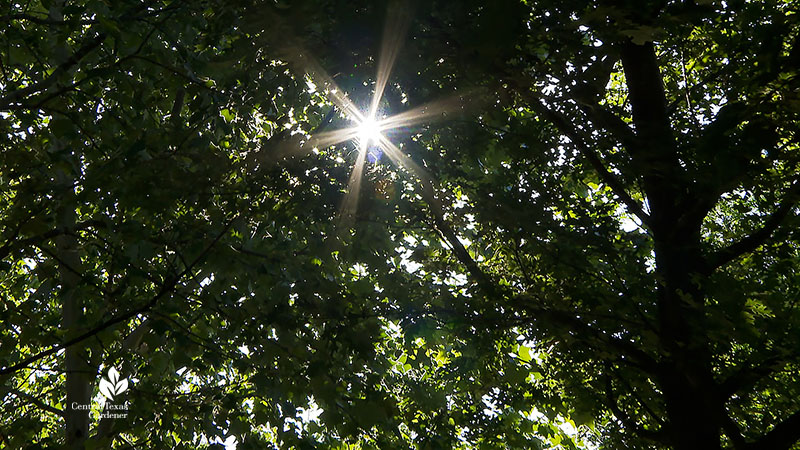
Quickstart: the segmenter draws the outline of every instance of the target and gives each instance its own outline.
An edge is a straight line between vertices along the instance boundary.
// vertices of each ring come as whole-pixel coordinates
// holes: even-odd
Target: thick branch
[[[630,341],[615,337],[603,330],[594,327],[577,317],[579,313],[532,305],[529,297],[519,296],[514,298],[515,305],[541,319],[568,327],[585,337],[594,339],[602,344],[615,349],[629,359],[629,363],[651,374],[658,374],[661,368],[657,360]]]
[[[596,124],[602,127],[627,148],[635,147],[637,144],[635,134],[628,124],[615,114],[597,103],[590,103],[579,100],[578,104],[583,112]]]
[[[628,415],[623,413],[619,407],[613,391],[611,376],[606,374],[606,401],[609,408],[614,415],[623,425],[628,431],[647,439],[662,443],[665,443],[666,435],[662,430],[648,430],[639,425]]]
[[[566,117],[535,99],[531,105],[548,120],[562,133],[571,140],[581,153],[589,162],[602,181],[611,188],[613,193],[625,204],[629,211],[635,215],[644,225],[649,226],[650,220],[649,216],[643,209],[640,204],[633,199],[622,184],[613,173],[608,170],[603,163],[600,157],[584,140]]]
[[[0,99],[0,109],[5,108],[32,94],[46,90],[57,82],[61,77],[64,74],[89,54],[101,45],[107,36],[105,33],[100,33],[81,47],[53,71],[50,76],[38,82],[17,90],[11,92]]]
[[[21,13],[14,14],[11,14],[0,16],[0,23],[15,21],[26,21],[40,25],[87,25],[100,23],[96,20],[86,19],[54,20],[49,18],[41,17],[29,14]]]
[[[156,305],[159,300],[166,295],[171,292],[182,278],[192,271],[195,266],[199,263],[216,244],[230,228],[234,221],[238,215],[228,222],[222,231],[183,271],[176,276],[166,279],[162,285],[161,289],[149,300],[144,304],[127,312],[99,324],[75,337],[41,352],[35,354],[13,365],[0,369],[0,375],[4,375],[12,373],[22,369],[34,362],[56,353],[61,350],[74,345],[92,337],[97,334],[117,324],[128,320],[138,315],[146,312]]]
[[[766,376],[779,371],[785,367],[787,362],[783,357],[775,356],[765,360],[754,366],[747,364],[731,375],[720,384],[719,391],[722,400],[725,401],[736,393],[753,385]]]
[[[0,260],[4,259],[15,249],[24,247],[28,245],[35,245],[41,242],[63,235],[90,228],[104,227],[106,225],[103,221],[97,220],[89,220],[75,224],[73,227],[59,227],[39,235],[17,241],[10,239],[0,248]]]
[[[514,85],[518,94],[526,100],[531,108],[540,114],[553,125],[576,146],[579,152],[584,156],[601,179],[637,218],[645,225],[649,227],[650,218],[639,203],[634,200],[614,174],[605,167],[600,156],[596,153],[573,125],[571,121],[555,109],[548,107],[543,98],[531,91],[532,87],[521,81],[516,77],[510,75],[509,82]],[[581,103],[583,96],[576,94],[582,98],[576,98],[586,114],[600,126],[608,131],[625,146],[633,149],[636,145],[636,135],[624,121],[592,100],[591,104]]]
[[[581,74],[579,84],[570,90],[570,95],[576,102],[583,112],[591,119],[593,123],[603,128],[619,142],[628,147],[636,146],[636,135],[627,123],[618,116],[599,103],[605,93],[605,89],[614,70],[614,67],[620,58],[608,56],[597,61],[591,65]]]
[[[747,450],[789,450],[796,443],[800,440],[800,410],[791,415],[782,422],[776,426],[759,440],[749,445]]]
[[[21,391],[17,389],[1,386],[0,385],[0,389],[8,393],[12,394],[29,403],[41,409],[61,417],[65,414],[63,410],[54,407],[44,402],[38,398],[30,394]]]
[[[59,26],[64,25],[91,25],[101,23],[97,20],[81,18],[69,18],[62,20],[55,20],[48,17],[22,13],[14,13],[0,16],[0,23],[16,21],[26,21],[40,25],[55,25]],[[138,15],[128,14],[121,17],[121,20],[140,19],[151,17],[164,12],[176,9],[176,7],[168,7],[164,8],[151,10],[144,14]],[[146,3],[135,9],[134,13],[139,10],[148,5]]]
[[[438,230],[450,245],[457,259],[465,266],[472,277],[478,284],[478,285],[488,297],[498,298],[500,293],[497,287],[490,278],[480,267],[463,245],[455,232],[445,220],[441,205],[435,194],[434,188],[431,181],[424,176],[420,178],[423,186],[423,192],[425,199],[431,207],[434,224]]]
[[[11,92],[0,98],[0,109],[6,109],[26,97],[35,93],[45,91],[60,80],[62,76],[76,65],[85,57],[101,46],[107,37],[107,33],[99,33],[94,38],[89,40],[62,63],[46,78],[42,80]],[[58,24],[58,21],[53,21],[49,19],[38,19],[34,16],[23,14],[13,14],[0,17],[0,22],[18,19],[22,19],[49,25]],[[129,20],[138,18],[134,15],[152,4],[151,0],[137,5],[129,12],[121,16],[118,20]],[[172,7],[152,11],[140,17],[144,17],[173,9]],[[77,23],[83,23],[80,19]]]
[[[659,368],[656,360],[630,342],[613,336],[595,328],[584,322],[571,312],[539,307],[530,304],[527,298],[517,296],[509,299],[519,307],[543,320],[552,321],[571,328],[581,333],[585,336],[597,339],[605,345],[609,345],[617,349],[623,354],[631,358],[631,362],[651,373],[656,373]],[[502,291],[481,268],[463,245],[454,230],[445,220],[441,205],[436,197],[432,182],[424,174],[421,178],[424,197],[431,207],[434,223],[437,229],[447,241],[451,247],[455,256],[467,269],[470,275],[484,293],[490,298],[500,300],[508,297]]]
[[[738,426],[732,418],[728,414],[724,414],[722,426],[726,436],[730,439],[733,444],[735,449],[740,450],[747,449],[747,444]]]
[[[653,43],[647,43],[643,45],[637,45],[631,42],[627,42],[621,46],[622,60],[633,112],[633,118],[636,129],[637,135],[652,143],[669,144],[673,140],[664,87]]]
[[[633,115],[633,122],[638,140],[637,145],[628,148],[634,170],[642,176],[643,185],[650,205],[650,214],[653,218],[650,227],[656,233],[671,235],[679,228],[678,220],[686,209],[686,205],[695,202],[689,192],[689,183],[680,161],[675,140],[672,132],[663,82],[653,43],[638,45],[628,42],[621,45],[621,54]],[[697,224],[686,223],[693,228]]]
[[[708,258],[709,262],[709,266],[711,270],[722,266],[744,254],[752,252],[767,241],[789,215],[797,203],[800,192],[800,182],[795,181],[792,186],[784,197],[779,206],[767,219],[761,228],[726,248],[720,250],[713,254]]]

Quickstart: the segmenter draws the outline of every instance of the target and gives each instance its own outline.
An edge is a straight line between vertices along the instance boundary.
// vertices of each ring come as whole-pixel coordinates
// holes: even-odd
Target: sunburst
[[[355,126],[357,134],[356,139],[360,148],[365,147],[369,147],[372,145],[379,145],[380,142],[383,136],[383,128],[380,122],[373,117],[368,115],[359,122],[356,122]]]
[[[423,169],[390,140],[387,132],[441,119],[449,112],[464,108],[467,95],[456,94],[444,99],[433,102],[390,116],[379,117],[379,108],[410,21],[409,7],[400,0],[389,5],[378,61],[374,92],[367,108],[361,109],[354,104],[320,65],[306,52],[299,48],[295,51],[292,59],[305,70],[316,86],[323,86],[327,97],[353,126],[314,134],[303,146],[307,148],[327,148],[350,140],[355,143],[358,151],[354,166],[350,175],[346,193],[338,212],[340,219],[350,220],[356,213],[360,188],[365,166],[371,151],[373,156],[370,160],[377,160],[379,154],[385,154],[393,163],[409,172],[423,184],[423,188],[431,185],[429,177]]]

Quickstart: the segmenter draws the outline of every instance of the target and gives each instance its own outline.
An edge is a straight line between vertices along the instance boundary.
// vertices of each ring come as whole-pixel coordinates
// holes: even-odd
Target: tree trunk
[[[670,427],[669,432],[675,450],[720,450],[720,433],[722,421],[722,408],[717,397],[711,364],[711,354],[705,334],[704,296],[701,277],[703,259],[699,249],[699,233],[675,231],[663,245],[657,245],[656,252],[657,271],[660,276],[659,297],[659,312],[662,346],[666,362],[660,379],[664,394]]]
[[[66,232],[55,239],[56,251],[54,255],[59,268],[60,288],[60,299],[62,311],[62,328],[65,341],[81,330],[84,319],[84,306],[81,282],[83,271],[77,238],[73,235],[76,218],[75,209],[74,176],[60,171],[56,179],[60,187],[59,204],[57,211],[58,227]],[[67,449],[82,449],[88,435],[89,425],[89,407],[91,400],[91,389],[96,373],[89,362],[89,356],[84,345],[75,345],[65,348],[65,364],[66,390],[65,413],[66,430],[65,439]]]

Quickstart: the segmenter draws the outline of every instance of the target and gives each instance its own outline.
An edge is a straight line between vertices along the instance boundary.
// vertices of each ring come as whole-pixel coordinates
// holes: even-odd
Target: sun
[[[372,117],[368,116],[357,122],[356,130],[357,134],[356,136],[360,147],[368,148],[369,147],[380,143],[382,136],[382,131],[381,123]]]
[[[423,104],[393,115],[384,115],[380,105],[407,29],[410,16],[406,14],[387,14],[387,21],[378,59],[377,70],[371,101],[363,109],[349,99],[347,93],[338,87],[332,77],[314,60],[305,56],[307,52],[296,52],[298,56],[297,64],[305,69],[309,78],[314,80],[314,86],[325,86],[324,91],[329,100],[341,114],[341,118],[349,122],[352,126],[316,133],[302,145],[315,151],[349,141],[354,142],[359,148],[350,174],[345,195],[337,215],[343,221],[353,220],[357,209],[361,183],[366,163],[378,163],[384,155],[394,164],[422,183],[424,192],[433,193],[431,180],[425,169],[411,159],[410,155],[391,140],[409,128],[421,124],[445,119],[449,112],[465,109],[464,93],[458,92],[446,98]]]

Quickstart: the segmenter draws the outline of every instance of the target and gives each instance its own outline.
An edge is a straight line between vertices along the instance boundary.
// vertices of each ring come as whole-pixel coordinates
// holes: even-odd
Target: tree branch
[[[57,82],[61,76],[77,64],[90,53],[101,45],[107,36],[105,33],[100,33],[81,47],[53,71],[50,76],[38,82],[17,90],[11,92],[0,98],[0,109],[3,109],[29,95],[46,90]]]
[[[616,176],[607,169],[599,156],[585,141],[579,134],[577,130],[573,127],[568,119],[558,112],[548,107],[540,101],[535,99],[532,102],[531,106],[548,120],[563,134],[571,140],[581,153],[589,162],[602,181],[611,188],[613,193],[623,202],[630,212],[634,214],[644,225],[650,226],[650,217],[643,209],[640,204],[633,199]]]
[[[10,239],[0,248],[0,260],[4,259],[7,256],[13,251],[18,248],[24,247],[28,245],[33,245],[52,238],[69,233],[94,227],[103,227],[106,225],[103,221],[97,220],[89,220],[77,223],[74,227],[64,228],[56,228],[42,234],[17,241]]]
[[[623,413],[619,407],[613,392],[612,380],[610,375],[606,373],[606,401],[609,408],[614,415],[623,425],[629,431],[644,438],[661,443],[664,443],[667,436],[662,430],[648,430],[639,425],[632,420],[629,415]]]
[[[767,219],[761,228],[737,242],[710,255],[708,259],[709,263],[709,269],[713,270],[728,263],[742,255],[753,251],[766,242],[779,227],[788,216],[800,197],[800,182],[795,180],[778,207]]]
[[[450,225],[446,223],[441,205],[437,197],[432,182],[423,174],[420,178],[423,188],[423,196],[431,208],[433,221],[436,228],[449,244],[456,257],[467,269],[469,273],[484,293],[491,298],[501,298],[502,296],[498,288],[472,257],[461,242],[457,235]]]
[[[720,384],[719,391],[722,400],[725,401],[737,392],[755,384],[764,377],[781,370],[788,362],[783,358],[779,356],[773,356],[762,361],[758,364],[754,366],[746,364],[727,378]]]
[[[43,17],[40,17],[24,13],[18,13],[14,14],[8,14],[0,17],[0,23],[2,23],[21,20],[31,22],[40,25],[90,25],[100,23],[96,20],[86,19],[56,20]]]
[[[548,320],[570,328],[580,333],[584,336],[593,338],[604,345],[610,346],[618,351],[623,355],[630,358],[627,362],[650,374],[658,374],[661,369],[660,363],[653,357],[631,342],[611,335],[603,330],[593,327],[576,316],[580,313],[531,305],[527,296],[518,296],[513,299],[515,305],[539,318]]]
[[[12,394],[29,403],[34,405],[39,408],[46,411],[58,416],[63,417],[65,415],[64,411],[47,404],[38,398],[32,395],[10,387],[0,386],[0,388],[8,393]]]
[[[747,450],[789,450],[796,443],[800,440],[800,410],[798,410],[776,426],[759,440],[747,446]]]
[[[735,449],[739,450],[743,450],[747,449],[747,444],[738,426],[732,418],[727,414],[728,413],[724,414],[722,426],[726,436],[730,439],[733,444]]]
[[[231,227],[234,221],[239,215],[237,214],[227,223],[223,229],[205,249],[180,273],[176,276],[166,279],[157,293],[143,305],[99,324],[75,337],[41,352],[35,354],[13,365],[0,369],[0,375],[6,375],[22,369],[32,363],[55,353],[61,350],[81,342],[112,326],[130,319],[140,314],[148,311],[163,297],[172,291],[181,279],[193,269],[208,253]]]
[[[681,164],[671,126],[663,81],[653,42],[649,42],[639,46],[629,41],[620,45],[623,66],[633,113],[633,121],[637,137],[637,145],[628,148],[634,170],[642,176],[643,186],[649,202],[652,220],[649,225],[654,233],[672,234],[684,224],[676,223],[686,209],[686,203],[691,204],[695,201],[688,191],[685,171]]]
[[[469,274],[488,298],[499,300],[507,299],[518,306],[540,318],[554,321],[597,339],[606,344],[616,348],[625,355],[631,358],[633,363],[649,373],[657,373],[659,369],[659,364],[655,359],[632,343],[612,336],[587,324],[570,312],[532,306],[521,296],[510,297],[500,289],[481,268],[464,246],[453,229],[444,219],[444,215],[439,201],[436,197],[434,187],[428,176],[421,172],[422,168],[415,168],[419,173],[423,189],[423,198],[430,205],[435,226],[448,243],[457,259],[466,267]]]
[[[628,124],[615,114],[597,103],[592,103],[576,97],[578,105],[585,114],[595,123],[607,131],[622,144],[627,148],[635,147],[637,144],[635,134]]]
[[[0,23],[23,20],[40,25],[91,25],[100,23],[98,20],[77,18],[72,18],[61,20],[56,20],[41,16],[37,16],[25,13],[17,13],[13,14],[7,14],[0,17]],[[154,16],[161,13],[172,10],[178,7],[167,7],[149,11],[146,14],[136,15],[129,14],[122,17],[121,20],[138,20]],[[142,7],[135,9],[140,11]]]
[[[631,42],[627,42],[621,45],[621,52],[624,71],[630,95],[634,123],[637,135],[646,140],[648,144],[652,143],[669,144],[673,139],[669,116],[667,110],[667,103],[663,81],[656,58],[654,44],[650,42],[643,45],[637,45]]]

